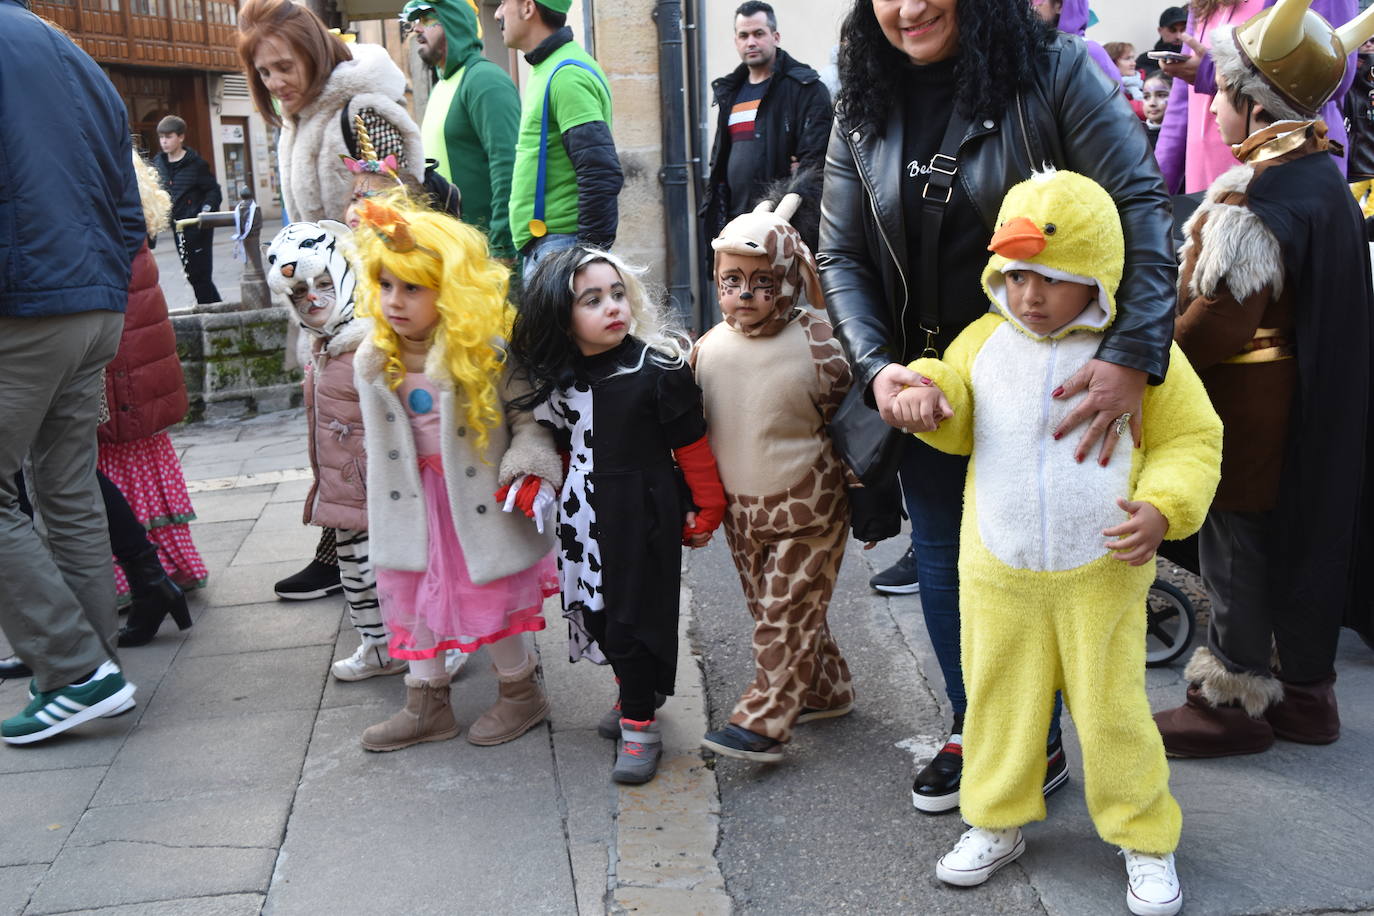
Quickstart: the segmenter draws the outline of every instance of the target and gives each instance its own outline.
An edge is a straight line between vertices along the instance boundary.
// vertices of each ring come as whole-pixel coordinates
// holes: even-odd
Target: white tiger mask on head
[[[302,330],[328,340],[353,318],[357,275],[351,256],[351,231],[345,224],[332,220],[315,222],[302,221],[289,224],[278,233],[267,248],[267,284],[274,294],[285,298]]]

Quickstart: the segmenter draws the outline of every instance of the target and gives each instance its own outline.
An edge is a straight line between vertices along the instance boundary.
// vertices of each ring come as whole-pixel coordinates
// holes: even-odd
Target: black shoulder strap
[[[347,150],[351,158],[357,159],[359,155],[356,138],[354,134],[350,115],[351,99],[341,108],[340,117],[340,126]]]
[[[952,189],[958,170],[958,150],[969,123],[956,105],[951,113],[939,150],[931,160],[929,176],[922,192],[921,237],[921,262],[922,272],[919,285],[920,326],[926,336],[923,356],[937,356],[934,346],[934,338],[940,331],[939,284],[938,256],[940,241],[940,231],[945,210],[952,194]]]

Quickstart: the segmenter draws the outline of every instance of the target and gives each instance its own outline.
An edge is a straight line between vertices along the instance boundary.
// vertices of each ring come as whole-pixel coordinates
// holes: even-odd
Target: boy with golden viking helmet
[[[1219,91],[1211,105],[1221,132],[1242,163],[1217,179],[1186,228],[1175,339],[1199,372],[1226,427],[1222,480],[1198,543],[1202,572],[1213,605],[1207,646],[1197,649],[1185,672],[1191,682],[1184,705],[1155,716],[1170,755],[1209,757],[1261,752],[1277,738],[1323,745],[1339,737],[1334,661],[1342,619],[1369,632],[1368,603],[1355,596],[1356,572],[1370,569],[1371,558],[1356,556],[1370,517],[1368,433],[1371,398],[1371,272],[1361,217],[1338,169],[1318,113],[1344,75],[1346,56],[1374,33],[1374,9],[1338,29],[1307,8],[1309,0],[1283,0],[1240,26],[1212,33]]]

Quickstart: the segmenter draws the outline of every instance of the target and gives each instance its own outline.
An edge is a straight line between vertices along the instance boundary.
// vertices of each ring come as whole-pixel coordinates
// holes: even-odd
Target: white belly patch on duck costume
[[[1083,427],[1056,441],[1052,432],[1083,395],[1061,400],[1052,399],[1051,392],[1095,356],[1102,339],[1097,333],[1075,332],[1058,341],[1034,341],[1007,323],[992,332],[973,362],[971,378],[976,412],[974,427],[974,491],[979,535],[986,548],[1009,567],[1037,571],[1061,571],[1079,567],[1108,553],[1102,531],[1127,519],[1115,499],[1129,496],[1132,452],[1128,441],[1115,450],[1107,468],[1098,465],[1096,446],[1080,465],[1073,457]]]

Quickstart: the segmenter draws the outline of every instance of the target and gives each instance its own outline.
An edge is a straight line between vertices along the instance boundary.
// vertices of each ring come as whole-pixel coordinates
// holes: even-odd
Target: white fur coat
[[[370,107],[403,134],[406,169],[417,178],[423,175],[424,159],[419,129],[403,105],[406,84],[404,75],[381,46],[366,44],[350,45],[353,59],[337,65],[319,96],[295,115],[284,118],[278,151],[283,200],[291,220],[343,219],[355,179],[339,158],[348,152],[340,121],[341,108],[348,104],[350,116]]]

